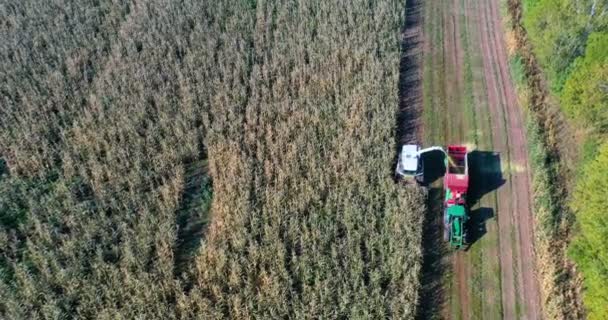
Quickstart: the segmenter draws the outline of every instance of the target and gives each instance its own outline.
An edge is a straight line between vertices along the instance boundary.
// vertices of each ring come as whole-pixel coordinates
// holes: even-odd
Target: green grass
[[[518,53],[509,58],[509,67],[511,76],[518,90],[524,90],[526,87],[526,79],[524,67],[522,63],[522,58]]]
[[[540,226],[544,231],[542,236],[549,236],[557,226],[555,221],[557,213],[557,204],[554,198],[553,188],[550,177],[556,174],[556,168],[550,165],[547,158],[547,151],[544,145],[542,133],[540,127],[534,121],[531,114],[528,112],[524,112],[525,118],[532,175],[534,199],[535,213],[540,222]],[[518,90],[526,90],[525,77],[523,73],[523,67],[521,58],[516,55],[509,59],[509,64],[512,75]]]
[[[484,68],[480,50],[474,50],[473,44],[478,44],[479,38],[479,31],[474,23],[472,27],[465,23],[466,35],[464,45],[464,72],[466,89],[464,101],[472,103],[471,116],[475,130],[474,141],[478,149],[484,151],[493,150],[493,141],[492,120],[488,111],[489,107],[487,100],[483,98],[487,91],[485,77],[482,70]],[[495,217],[486,221],[487,233],[475,245],[472,253],[472,270],[478,270],[481,286],[473,296],[473,304],[480,304],[479,313],[472,313],[480,317],[500,317],[502,309],[501,283],[499,257],[488,254],[499,247],[498,222],[495,211]],[[480,199],[479,207],[498,208],[498,200],[496,190]],[[477,3],[471,3],[472,10],[476,10]],[[475,21],[466,21],[470,24]],[[479,87],[474,87],[475,82]],[[476,303],[476,299],[481,300]]]
[[[469,259],[473,270],[472,275],[469,286],[471,293],[471,311],[473,315],[476,315],[480,318],[483,314],[483,308],[484,290],[483,275],[485,271],[485,263],[482,258],[482,252],[483,248],[479,243],[468,251]]]
[[[477,149],[479,147],[480,139],[475,101],[473,84],[474,80],[472,64],[472,55],[471,48],[472,44],[471,35],[472,30],[469,27],[469,23],[466,13],[459,16],[461,29],[459,37],[464,53],[463,59],[464,83],[463,103],[465,115],[465,123],[470,129],[464,136],[467,143],[473,143]],[[474,317],[482,317],[484,304],[484,283],[485,263],[483,260],[483,251],[485,248],[486,239],[481,239],[467,252],[467,257],[473,271],[469,286],[471,294],[471,312]],[[464,12],[466,0],[460,1],[461,11]],[[474,210],[480,207],[480,203],[469,209]]]

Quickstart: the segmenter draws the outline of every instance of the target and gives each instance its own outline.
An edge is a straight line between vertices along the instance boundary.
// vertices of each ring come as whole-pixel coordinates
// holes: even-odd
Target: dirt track
[[[471,223],[469,227],[473,243],[466,251],[451,253],[435,243],[442,240],[431,238],[438,233],[427,229],[423,280],[423,284],[427,289],[422,292],[419,318],[484,319],[541,319],[541,311],[538,283],[534,271],[533,235],[530,190],[530,173],[522,115],[510,75],[499,8],[500,1],[451,0],[425,1],[413,1],[422,7],[422,26],[420,38],[424,39],[419,45],[423,50],[422,66],[423,118],[424,145],[444,145],[452,143],[465,143],[475,147],[477,151],[471,155]],[[433,209],[426,222],[440,229],[440,207],[430,205]],[[441,180],[432,184],[430,201],[441,201]]]

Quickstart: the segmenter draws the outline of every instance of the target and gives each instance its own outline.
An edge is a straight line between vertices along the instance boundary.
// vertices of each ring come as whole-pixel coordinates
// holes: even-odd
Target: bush
[[[576,262],[584,276],[585,293],[584,301],[589,313],[589,319],[608,319],[608,289],[605,284],[608,283],[608,245],[606,241],[608,237],[608,218],[606,214],[606,190],[608,190],[608,182],[606,178],[606,172],[608,172],[608,143],[604,143],[600,148],[597,157],[584,168],[582,176],[577,184],[572,206],[576,213],[578,231],[570,247],[570,255]]]
[[[585,125],[595,128],[601,133],[608,133],[608,50],[608,33],[592,33],[588,40],[584,56],[576,59],[573,69],[574,70],[567,80],[561,98],[562,105],[564,109],[569,115]]]
[[[608,30],[608,20],[606,16],[608,9],[608,2],[591,0],[574,1],[570,0],[524,0],[525,7],[524,18],[524,24],[527,30],[536,55],[547,73],[552,89],[556,92],[560,92],[568,76],[573,69],[572,64],[578,56],[583,55],[587,38],[594,31]]]
[[[553,94],[559,96],[562,109],[583,134],[584,143],[580,144],[578,161],[569,161],[567,165],[575,163],[577,167],[571,172],[578,173],[572,180],[576,180],[576,188],[571,204],[576,216],[578,229],[574,233],[574,239],[569,247],[571,255],[577,263],[584,278],[585,290],[582,296],[590,318],[601,319],[606,318],[605,307],[608,303],[606,292],[599,283],[606,283],[606,271],[597,250],[601,250],[599,239],[606,236],[607,224],[603,222],[600,212],[604,211],[597,200],[605,198],[606,164],[606,138],[608,130],[608,55],[606,48],[608,44],[608,2],[591,0],[576,1],[566,0],[525,0],[524,22],[535,53],[547,74]],[[565,144],[562,148],[570,148]]]

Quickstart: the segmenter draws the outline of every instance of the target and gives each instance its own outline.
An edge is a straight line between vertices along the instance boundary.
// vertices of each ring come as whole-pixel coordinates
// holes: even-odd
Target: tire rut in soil
[[[460,44],[459,25],[457,0],[448,0],[444,2],[443,14],[444,14],[443,32],[444,36],[444,46],[443,50],[444,56],[445,89],[447,98],[445,103],[446,113],[451,116],[449,135],[445,142],[451,144],[460,144],[465,143],[464,138],[464,114],[461,109],[462,103],[462,91],[464,79],[462,75],[463,53]],[[461,251],[453,252],[452,261],[455,275],[459,306],[462,318],[469,319],[471,314],[469,282],[471,278],[471,272],[467,254]]]
[[[513,255],[510,238],[512,221],[509,215],[511,211],[510,204],[508,200],[509,193],[505,185],[498,190],[498,206],[496,212],[498,221],[500,264],[502,307],[502,316],[506,319],[514,319],[515,315],[515,294],[513,264]],[[479,10],[478,14],[480,26],[482,55],[485,77],[487,88],[488,106],[491,114],[493,135],[492,138],[492,143],[495,150],[502,153],[507,150],[506,144],[502,137],[504,134],[503,117],[500,109],[501,99],[499,95],[499,89],[494,76],[495,72],[494,68],[495,66],[492,60],[492,43],[489,36],[491,29],[486,12],[487,2],[481,2],[478,8]]]
[[[514,164],[521,167],[511,171],[514,186],[513,193],[517,206],[514,214],[518,219],[517,227],[518,233],[519,268],[521,297],[523,301],[522,305],[526,307],[523,313],[526,319],[537,319],[541,318],[540,305],[540,295],[537,278],[534,272],[535,266],[535,257],[533,249],[534,239],[531,224],[533,220],[530,195],[530,177],[527,151],[523,125],[523,116],[517,101],[517,95],[510,77],[504,40],[498,5],[495,1],[491,1],[491,15],[495,24],[494,35],[497,45],[497,53],[496,57],[500,70],[500,75],[503,81],[506,101],[505,110],[507,116],[506,121],[509,134],[509,148],[512,160]]]

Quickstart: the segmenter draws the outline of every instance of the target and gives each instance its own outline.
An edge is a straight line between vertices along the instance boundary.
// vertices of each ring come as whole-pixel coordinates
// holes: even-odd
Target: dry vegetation
[[[212,6],[200,1],[61,1],[31,0],[0,4],[0,167],[0,260],[0,315],[4,318],[219,318],[345,318],[412,318],[417,300],[423,194],[394,185],[391,176],[393,159],[399,58],[399,32],[403,18],[403,1],[356,1],[345,3],[322,1],[215,1]],[[213,185],[212,216],[200,249],[183,244],[194,234],[199,236],[205,223],[210,184],[200,176],[205,158]]]

